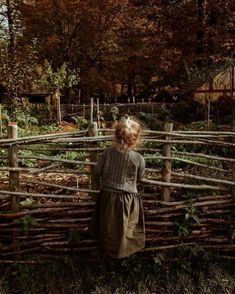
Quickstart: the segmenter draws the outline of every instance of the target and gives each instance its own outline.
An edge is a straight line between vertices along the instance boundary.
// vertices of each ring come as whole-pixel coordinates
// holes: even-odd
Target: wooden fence
[[[96,100],[93,106],[93,109],[96,115],[100,115],[102,113],[112,112],[114,109],[114,107],[117,107],[120,115],[127,114],[135,115],[141,112],[148,113],[154,113],[158,112],[162,105],[163,104],[154,102],[152,103],[129,103],[124,104],[120,103],[109,104],[105,103],[101,104],[100,105],[99,100]],[[43,120],[58,120],[58,117],[60,114],[62,119],[74,116],[79,116],[89,120],[91,113],[91,104],[80,104],[76,105],[70,104],[61,104],[59,111],[57,106],[50,106],[50,115],[47,114],[41,115]],[[31,104],[38,110],[45,108],[45,104]],[[168,108],[169,106],[172,104],[168,104]]]
[[[154,113],[159,110],[162,104],[154,102],[150,103],[127,103],[123,104],[119,103],[111,104],[103,103],[105,104],[99,104],[96,99],[96,103],[94,103],[94,109],[96,113],[100,111],[103,113],[110,112],[113,107],[117,107],[119,110],[120,114],[130,114],[134,115],[140,112],[149,113]],[[86,105],[85,104],[81,105],[72,105],[62,104],[61,107],[61,111],[63,115],[77,115],[81,116],[85,118],[90,118],[90,104]]]
[[[62,254],[67,255],[79,252],[89,252],[97,248],[98,242],[88,237],[87,230],[94,206],[94,201],[99,188],[93,173],[93,168],[100,152],[112,142],[112,131],[105,129],[98,129],[94,122],[89,131],[81,131],[73,133],[54,134],[22,138],[17,138],[17,125],[9,124],[9,139],[0,140],[1,161],[0,173],[0,263],[20,262],[25,263],[33,263],[54,259]],[[165,254],[175,256],[175,252],[181,250],[197,251],[202,253],[209,252],[220,258],[235,259],[235,222],[234,218],[235,198],[235,185],[234,132],[178,131],[173,131],[173,124],[167,123],[163,131],[155,131],[145,130],[142,137],[142,144],[139,150],[145,158],[147,166],[145,178],[138,187],[144,203],[147,236],[146,247],[141,254]]]

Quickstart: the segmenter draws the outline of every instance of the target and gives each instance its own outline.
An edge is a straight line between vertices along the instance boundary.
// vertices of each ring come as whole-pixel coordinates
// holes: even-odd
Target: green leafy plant
[[[154,265],[161,266],[164,261],[165,261],[165,256],[163,254],[159,253],[160,254],[156,254],[156,255],[153,260],[154,260]]]
[[[235,239],[235,219],[233,219],[233,221],[230,227],[230,231],[229,229],[231,239],[234,243]]]
[[[9,120],[10,122],[10,117],[7,110],[4,106],[3,104],[2,106],[1,113],[2,125],[2,129],[3,135],[7,133],[7,127]]]
[[[61,67],[56,70],[53,68],[51,63],[47,61],[46,61],[44,65],[44,69],[43,73],[41,77],[37,82],[43,86],[44,86],[53,91],[61,90],[62,88],[66,86],[71,87],[78,84],[78,74],[76,71],[69,68],[67,63],[63,63]]]
[[[68,151],[66,152],[61,154],[60,157],[60,158],[65,159],[72,160],[76,160],[78,155],[78,153],[74,151]]]
[[[88,153],[84,152],[68,151],[64,152],[66,153],[61,153],[59,157],[63,159],[74,160],[75,160],[88,157],[89,155]]]
[[[24,167],[36,167],[37,163],[37,160],[32,158],[33,159],[29,158],[21,158],[20,161],[20,165]],[[33,155],[33,152],[29,150],[20,150],[18,155],[29,156]]]
[[[60,130],[60,129],[57,124],[53,123],[51,124],[40,126],[40,134],[54,133]]]
[[[18,117],[18,122],[20,127],[26,127],[30,125],[38,125],[38,120],[37,118],[32,116],[28,113],[21,113]]]
[[[27,216],[22,217],[19,219],[19,223],[21,226],[22,230],[26,233],[28,233],[29,229],[33,226],[36,226],[37,225],[37,221],[32,217],[29,215],[25,215]]]
[[[24,206],[25,205],[29,205],[33,204],[34,201],[29,198],[24,199],[26,200],[20,201],[20,205]]]
[[[191,231],[191,230],[190,226],[194,223],[195,223],[199,224],[200,222],[198,215],[197,209],[191,205],[191,206],[184,209],[184,213],[174,222],[178,229],[178,232],[179,236],[187,236]]]
[[[197,196],[198,194],[196,191],[192,190],[186,190],[186,188],[184,192],[182,188],[181,197],[186,199],[190,199]]]
[[[77,230],[74,230],[69,232],[68,241],[70,243],[74,243],[79,244],[82,239],[82,237],[81,233]]]
[[[75,115],[77,116],[72,116],[71,118],[76,124],[79,129],[86,129],[88,126],[88,122],[85,118]]]
[[[6,149],[0,149],[0,157],[6,157],[6,159],[1,159],[0,162],[0,166],[6,166],[8,163],[7,154]]]
[[[149,167],[154,168],[158,167],[162,167],[162,161],[161,159],[147,158],[144,160],[146,161],[146,165]],[[163,155],[159,152],[154,152],[156,153],[144,153],[143,156],[146,157],[162,156]]]
[[[138,119],[142,121],[146,127],[151,129],[152,130],[163,130],[164,126],[164,122],[166,119],[167,121],[165,113],[164,115],[163,112],[155,113],[148,113],[140,112],[137,117],[138,117]],[[162,115],[161,119],[160,116],[158,115]],[[167,110],[166,113],[168,113]]]
[[[172,115],[171,110],[169,108],[165,107],[164,108],[160,108],[158,115],[159,119],[163,121],[169,121],[171,119]]]
[[[111,114],[113,120],[116,120],[119,114],[119,108],[117,106],[113,106],[110,110],[110,114]]]
[[[104,119],[108,121],[114,121],[118,118],[119,112],[119,108],[116,106],[112,106],[110,110],[104,113]]]

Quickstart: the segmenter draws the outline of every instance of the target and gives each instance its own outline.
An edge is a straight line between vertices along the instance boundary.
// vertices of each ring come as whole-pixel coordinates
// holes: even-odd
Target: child
[[[93,218],[93,226],[96,231],[103,248],[104,254],[113,258],[124,258],[144,248],[145,244],[145,236],[144,215],[142,203],[141,199],[137,191],[137,180],[139,180],[144,176],[145,168],[145,162],[142,156],[133,150],[139,142],[141,129],[140,124],[130,118],[126,118],[120,120],[115,129],[115,142],[114,146],[107,148],[101,155],[95,168],[96,175],[101,178],[102,187],[96,205],[96,211],[97,219]]]

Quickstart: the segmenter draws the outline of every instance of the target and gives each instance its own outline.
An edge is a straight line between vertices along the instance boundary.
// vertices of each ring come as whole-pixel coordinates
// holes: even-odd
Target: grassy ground
[[[100,261],[87,264],[85,260],[77,259],[66,259],[62,262],[33,266],[14,265],[10,267],[2,267],[0,272],[1,276],[0,281],[0,294],[12,294],[16,293],[29,294],[74,294],[78,293],[85,294],[152,294],[195,294],[231,294],[235,293],[235,263],[230,263],[212,262],[205,264],[198,262],[186,270],[179,265],[170,263],[159,266],[151,260],[142,262],[138,259],[133,258],[128,261],[124,260],[121,262],[108,262]]]

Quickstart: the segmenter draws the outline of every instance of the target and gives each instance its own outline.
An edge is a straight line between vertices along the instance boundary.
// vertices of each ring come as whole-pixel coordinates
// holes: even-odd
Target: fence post
[[[165,159],[164,161],[163,159],[162,172],[162,181],[166,182],[170,182],[171,178],[171,160],[167,159]],[[162,155],[167,157],[171,157],[171,144],[169,143],[164,143],[162,147]],[[168,202],[170,199],[171,188],[169,187],[163,187],[162,190],[162,200]],[[167,132],[172,132],[173,128],[173,123],[168,123],[167,121],[164,126],[164,131]],[[171,136],[167,135],[166,134],[165,139],[166,141],[171,139]]]
[[[233,111],[232,126],[232,130],[234,133],[235,129],[235,101],[234,90],[235,72],[235,66],[232,66],[230,73],[230,93],[233,103]],[[234,181],[235,183],[235,163],[232,163],[232,181]],[[233,185],[232,187],[232,195],[235,200],[235,188]],[[233,137],[232,142],[235,143],[235,138],[234,139]],[[235,148],[233,148],[233,155],[235,151]]]
[[[235,163],[232,163],[232,181],[235,182]],[[235,188],[233,185],[232,187],[232,195],[235,200]]]
[[[91,189],[94,190],[99,190],[99,181],[98,181],[96,176],[94,172],[94,166],[91,166]],[[98,133],[97,122],[91,122],[89,128],[89,137],[97,137],[98,135]],[[90,159],[92,162],[96,162],[98,160],[99,156],[99,155],[98,151],[94,151],[96,150],[90,152]],[[92,144],[92,147],[96,148],[97,147],[98,147],[97,141]],[[92,198],[92,200],[95,200],[96,197],[93,193]]]
[[[235,182],[235,163],[232,163],[232,181]],[[235,188],[233,185],[232,188],[232,196],[235,200]],[[235,143],[235,138],[232,138],[232,142]],[[233,146],[233,154],[235,153],[235,149]],[[234,126],[232,130],[235,131],[235,127]]]
[[[60,104],[61,93],[58,91],[56,91],[55,95],[56,99],[57,111],[57,123],[60,124],[61,124],[62,119],[61,110],[61,102]]]
[[[14,145],[9,147],[9,154],[8,152],[9,160],[9,167],[18,167],[18,146]],[[10,191],[17,191],[19,186],[19,171],[9,171],[9,187]],[[17,139],[18,137],[18,126],[16,122],[9,122],[8,125],[8,138],[11,139]],[[20,201],[19,196],[12,196],[11,201],[11,210],[15,212],[19,212],[19,203]]]
[[[83,105],[83,117],[86,118],[86,106],[84,102]]]
[[[2,107],[0,103],[0,137],[1,139],[3,134],[2,133]]]
[[[97,118],[98,130],[100,127],[100,110],[99,107],[100,109],[99,104],[99,98],[97,98]]]
[[[90,120],[91,126],[94,120],[94,100],[92,97],[90,100]]]

